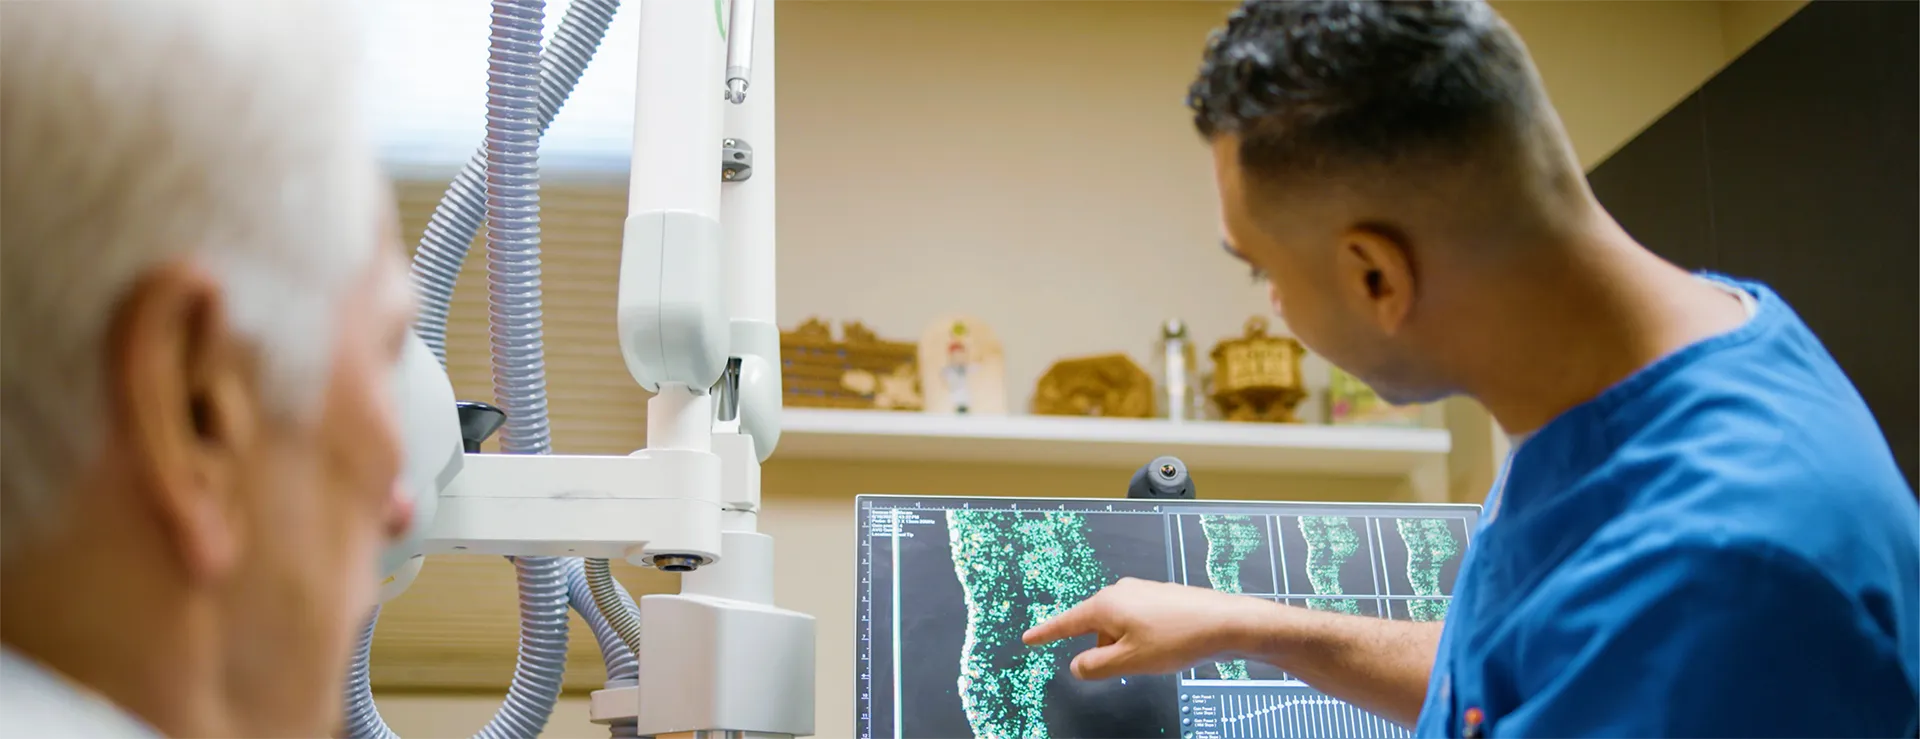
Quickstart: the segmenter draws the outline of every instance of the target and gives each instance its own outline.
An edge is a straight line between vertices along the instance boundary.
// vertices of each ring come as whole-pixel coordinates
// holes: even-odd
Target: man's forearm
[[[1441,624],[1397,621],[1310,610],[1266,602],[1269,607],[1236,625],[1233,650],[1237,655],[1271,664],[1298,677],[1323,692],[1409,727],[1417,720],[1425,697],[1441,633]]]

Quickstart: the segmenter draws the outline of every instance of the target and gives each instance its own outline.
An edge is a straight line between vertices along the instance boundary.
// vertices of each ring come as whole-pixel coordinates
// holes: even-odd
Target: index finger
[[[1095,632],[1098,627],[1098,618],[1102,609],[1100,594],[1095,595],[1064,612],[1026,631],[1022,636],[1022,641],[1029,646],[1038,646]]]

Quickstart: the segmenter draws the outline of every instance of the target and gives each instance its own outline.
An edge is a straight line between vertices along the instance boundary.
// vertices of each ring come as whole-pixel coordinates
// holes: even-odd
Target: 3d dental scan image
[[[860,496],[857,602],[856,727],[860,737],[1179,737],[1183,739],[1242,739],[1278,736],[1354,739],[1408,736],[1403,728],[1310,688],[1296,677],[1261,663],[1242,660],[1204,663],[1172,675],[1081,681],[1067,667],[1073,655],[1094,645],[1091,636],[1031,647],[1021,641],[1023,631],[1065,611],[1123,577],[1174,582],[1328,611],[1406,621],[1441,621],[1478,512],[1478,506],[1230,502],[1214,501]]]

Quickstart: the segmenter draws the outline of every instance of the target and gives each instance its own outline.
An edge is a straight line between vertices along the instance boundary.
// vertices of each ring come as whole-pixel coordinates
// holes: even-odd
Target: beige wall
[[[1054,358],[1124,349],[1143,361],[1157,321],[1180,315],[1210,344],[1266,306],[1242,268],[1219,255],[1213,196],[1204,150],[1193,138],[1181,100],[1203,38],[1231,6],[1207,2],[933,2],[787,2],[780,5],[781,60],[780,321],[788,327],[809,316],[863,320],[886,336],[913,337],[932,316],[957,309],[993,324],[1006,344],[1013,406],[1021,409],[1035,379]],[[1527,41],[1584,161],[1597,162],[1680,99],[1781,17],[1784,3],[1572,2],[1497,3]],[[1128,469],[1038,468],[993,469],[903,462],[848,464],[778,459],[766,467],[764,529],[779,541],[779,602],[819,617],[818,734],[847,737],[851,723],[852,495],[859,492],[1117,495]],[[512,571],[495,560],[437,560],[383,621],[374,674],[394,724],[412,736],[462,736],[487,719],[512,667]],[[549,293],[555,412],[595,406],[636,413],[643,395],[622,385],[598,304],[612,299],[611,244],[601,243],[568,263],[557,253]],[[1402,497],[1402,486],[1390,482],[1263,475],[1207,475],[1209,497],[1376,500]],[[1500,438],[1484,415],[1463,402],[1450,414],[1456,435],[1453,476],[1457,497],[1472,499],[1489,484]],[[560,451],[619,451],[641,444],[641,418],[621,415],[555,431]],[[470,332],[454,336],[466,363],[454,373],[463,397],[485,398],[484,337]],[[554,187],[548,209],[584,211],[600,199],[619,207],[617,189],[596,195]],[[597,736],[579,703],[568,703],[549,736]],[[583,647],[569,685],[591,687],[596,668]],[[622,578],[638,590],[671,587],[669,579],[625,570]],[[469,279],[459,310],[477,319],[476,281]],[[485,687],[484,695],[421,695],[410,690]]]
[[[1804,0],[1755,0],[1622,2],[1615,0],[1522,1],[1493,3],[1526,42],[1545,81],[1583,163],[1590,167],[1601,161],[1804,4]]]
[[[1583,163],[1592,167],[1690,92],[1728,61],[1719,2],[1615,2],[1611,0],[1573,0],[1564,2],[1523,1],[1494,4],[1524,38]]]
[[[1024,412],[1034,383],[1052,361],[1069,356],[1129,350],[1143,363],[1160,320],[1184,317],[1205,344],[1236,333],[1247,317],[1268,312],[1264,295],[1240,266],[1222,256],[1209,165],[1180,101],[1197,63],[1198,43],[1226,12],[1215,3],[819,3],[782,5],[779,315],[789,325],[812,315],[862,320],[885,336],[917,338],[927,323],[948,310],[974,314],[996,329],[1006,348],[1010,408]]]

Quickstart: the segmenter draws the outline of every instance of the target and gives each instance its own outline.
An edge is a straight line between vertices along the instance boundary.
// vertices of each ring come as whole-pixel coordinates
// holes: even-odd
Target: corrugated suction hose
[[[484,148],[477,151],[455,178],[432,215],[413,258],[412,277],[422,303],[415,324],[416,331],[444,365],[447,325],[454,288],[469,248],[486,217],[486,161]],[[572,0],[553,38],[543,48],[540,60],[537,118],[538,131],[545,133],[572,92],[598,48],[617,11],[619,0]]]
[[[584,562],[584,569],[592,598],[609,626],[629,649],[637,653],[640,648],[641,627],[637,608],[612,576],[608,560],[597,558],[586,558]]]
[[[639,663],[634,649],[630,649],[606,618],[602,617],[602,611],[618,614],[637,614],[637,606],[629,594],[614,581],[615,604],[603,608],[596,608],[597,599],[585,573],[584,562],[592,560],[569,559],[568,579],[570,600],[581,614],[596,638],[605,662],[608,688],[636,686],[639,676]],[[638,737],[636,717],[611,721],[608,726],[610,739],[628,739]]]
[[[568,557],[564,562],[569,602],[581,615],[594,635],[603,656],[609,685],[637,680],[640,667],[635,654],[595,606],[595,599],[585,574],[582,559]],[[359,644],[350,668],[347,686],[346,722],[349,736],[361,739],[400,739],[382,720],[372,697],[370,671],[370,646],[379,612],[376,607],[361,632]],[[629,613],[637,612],[636,603],[615,581],[615,597],[622,606],[614,612]],[[631,722],[616,722],[610,728],[611,737],[638,737]]]
[[[613,18],[619,0],[574,0],[545,53],[541,47],[544,0],[493,0],[486,142],[449,188],[433,216],[414,259],[413,280],[423,303],[416,329],[444,366],[446,321],[455,284],[473,236],[483,220],[488,223],[491,333],[497,401],[510,415],[501,443],[506,453],[547,453],[551,447],[546,404],[541,317],[537,154],[539,140],[579,80]],[[482,739],[502,739],[537,736],[547,723],[560,692],[565,670],[568,602],[582,612],[600,642],[611,678],[637,675],[637,661],[597,611],[587,587],[577,558],[524,557],[515,559],[521,603],[521,641],[515,674],[502,708],[476,736]],[[372,739],[393,739],[372,700],[369,669],[371,640],[379,609],[369,616],[349,674],[347,702],[348,736]],[[632,599],[621,593],[626,608]]]
[[[351,663],[346,687],[345,728],[347,737],[354,739],[399,739],[379,715],[371,692],[370,661],[370,647],[380,608],[376,607],[370,615],[363,629]]]
[[[584,560],[570,557],[567,572],[570,602],[579,610],[595,637],[604,658],[608,682],[637,679],[639,674],[638,659],[606,617],[601,616],[603,610],[618,613],[636,613],[638,607],[629,594],[615,582],[614,595],[618,607],[597,608],[597,598],[585,573]]]

